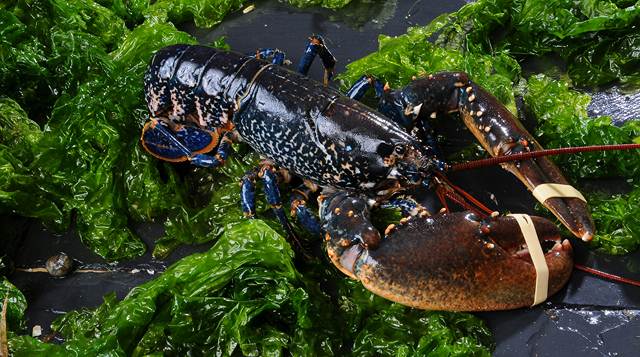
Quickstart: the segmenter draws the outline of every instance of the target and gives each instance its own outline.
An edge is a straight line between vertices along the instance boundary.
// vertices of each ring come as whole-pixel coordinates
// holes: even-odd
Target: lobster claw
[[[421,309],[464,311],[504,310],[530,306],[534,303],[536,272],[518,224],[513,217],[497,217],[480,221],[472,212],[449,213],[432,217],[414,217],[392,229],[379,243],[377,249],[368,249],[352,239],[370,231],[362,218],[369,213],[363,210],[352,215],[354,225],[343,215],[345,204],[363,207],[364,199],[337,194],[338,199],[323,203],[324,211],[322,218],[325,225],[328,256],[337,267],[351,277],[360,280],[367,289],[380,296],[405,305]],[[566,240],[561,242],[559,231],[550,221],[539,217],[531,217],[544,252],[544,256],[549,272],[548,295],[555,293],[567,282],[573,265],[571,244]],[[338,215],[334,214],[337,207],[341,208]]]
[[[428,133],[428,121],[444,113],[459,112],[465,124],[484,148],[493,156],[501,156],[515,153],[542,149],[517,119],[495,97],[471,81],[465,72],[442,72],[415,79],[401,90],[383,94],[379,108],[384,113],[398,123],[408,128],[406,122],[414,125],[418,118],[424,134],[423,142],[427,143],[435,141]],[[570,186],[559,169],[546,157],[516,161],[502,164],[503,168],[515,174],[534,194],[573,234],[586,241],[591,240],[595,230],[588,206],[581,195]]]
[[[513,115],[492,95],[478,85],[472,84],[460,90],[459,102],[461,115],[466,125],[485,149],[494,157],[529,151],[543,150],[541,146]],[[594,235],[595,227],[587,204],[583,197],[574,189],[570,185],[560,170],[552,161],[545,157],[504,163],[502,167],[513,174],[531,190],[539,201],[545,206],[576,236],[585,241],[590,241]],[[535,195],[544,184],[553,184],[557,191],[558,186],[566,192],[553,195]]]

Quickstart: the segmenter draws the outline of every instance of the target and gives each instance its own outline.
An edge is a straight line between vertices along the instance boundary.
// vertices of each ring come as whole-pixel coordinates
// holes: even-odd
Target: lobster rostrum
[[[299,176],[306,183],[292,193],[292,214],[309,230],[324,233],[329,258],[342,272],[361,281],[369,290],[388,299],[418,308],[449,310],[491,310],[515,308],[534,304],[538,270],[531,261],[521,226],[514,217],[484,214],[480,211],[432,213],[410,199],[395,199],[409,189],[428,187],[464,205],[466,194],[448,183],[444,175],[449,166],[438,158],[429,133],[428,121],[452,112],[459,112],[466,125],[491,155],[503,155],[541,148],[515,117],[492,96],[460,72],[440,73],[416,79],[403,89],[393,91],[371,78],[363,76],[346,95],[326,85],[332,74],[335,60],[319,36],[312,36],[296,73],[283,67],[284,53],[273,49],[258,50],[255,55],[244,55],[201,46],[177,45],[165,48],[156,53],[145,76],[145,95],[152,118],[143,128],[141,139],[144,149],[158,158],[173,162],[188,161],[203,168],[223,165],[233,141],[244,141],[265,158],[259,167],[242,177],[241,204],[246,216],[253,217],[255,210],[255,181],[261,178],[267,200],[290,236],[294,235],[281,203],[278,187],[278,168]],[[548,297],[566,284],[572,268],[572,251],[568,240],[561,241],[558,230],[550,221],[532,216],[529,221],[537,234],[549,272]],[[589,240],[595,230],[584,200],[560,193],[542,196],[542,201],[578,237]],[[547,183],[568,185],[559,169],[545,157],[503,164],[531,189]],[[369,211],[384,202],[402,207],[408,216],[382,234],[370,223]],[[318,54],[325,68],[324,85],[305,76],[313,60]],[[378,112],[357,101],[371,85],[381,99]],[[321,224],[306,206],[309,192],[322,188],[319,201]]]

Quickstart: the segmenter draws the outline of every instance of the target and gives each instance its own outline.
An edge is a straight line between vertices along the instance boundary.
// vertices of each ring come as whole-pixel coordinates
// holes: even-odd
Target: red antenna
[[[616,151],[623,150],[640,149],[640,144],[616,144],[612,145],[599,145],[561,148],[551,149],[547,149],[507,155],[477,160],[467,162],[453,165],[449,168],[449,171],[460,171],[496,165],[501,163],[524,160],[538,157],[576,153],[600,151]]]
[[[579,264],[574,264],[574,267],[579,270],[595,275],[602,278],[614,281],[628,284],[640,287],[640,282],[632,279],[621,277],[620,276],[608,273],[589,267]]]

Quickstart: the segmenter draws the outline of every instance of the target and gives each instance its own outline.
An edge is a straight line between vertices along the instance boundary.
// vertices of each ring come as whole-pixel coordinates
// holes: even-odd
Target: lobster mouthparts
[[[329,255],[339,269],[362,282],[365,287],[376,294],[393,301],[420,309],[466,311],[506,310],[533,305],[536,282],[536,270],[532,262],[521,230],[513,217],[498,217],[487,220],[479,220],[470,212],[458,212],[426,218],[414,217],[382,239],[377,249],[364,249],[360,244],[349,247],[340,246],[334,236],[328,243]],[[548,295],[554,294],[567,282],[573,266],[572,249],[568,240],[562,241],[558,230],[554,224],[542,217],[531,217],[543,250],[549,272]]]

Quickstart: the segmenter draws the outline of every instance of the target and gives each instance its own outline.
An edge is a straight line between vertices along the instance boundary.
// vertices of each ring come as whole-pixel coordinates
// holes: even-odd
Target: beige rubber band
[[[543,203],[550,198],[555,198],[559,197],[566,198],[576,198],[580,199],[586,203],[586,198],[576,189],[571,185],[551,183],[539,184],[541,185],[536,186],[532,193],[535,198],[539,201]]]
[[[534,300],[532,306],[536,305],[545,301],[548,296],[548,286],[549,272],[541,245],[539,240],[533,223],[530,216],[525,214],[512,214],[508,215],[515,218],[524,236],[536,273],[536,282],[534,296]]]

